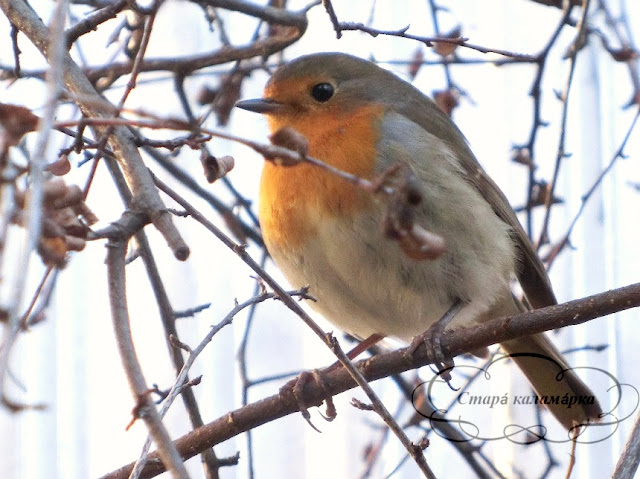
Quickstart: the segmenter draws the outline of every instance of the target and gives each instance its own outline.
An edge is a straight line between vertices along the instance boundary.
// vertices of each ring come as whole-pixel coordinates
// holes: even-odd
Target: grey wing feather
[[[482,194],[495,212],[503,221],[511,227],[514,241],[519,251],[521,264],[517,275],[523,290],[530,304],[535,308],[553,305],[557,303],[553,290],[544,266],[527,235],[520,224],[508,201],[497,185],[484,171],[471,151],[463,135],[453,123],[450,118],[437,107],[435,103],[408,84],[409,89],[406,93],[404,102],[393,106],[392,108],[420,125],[426,130],[440,138],[447,138],[455,151],[460,152],[460,165],[467,174],[469,182],[473,184]]]

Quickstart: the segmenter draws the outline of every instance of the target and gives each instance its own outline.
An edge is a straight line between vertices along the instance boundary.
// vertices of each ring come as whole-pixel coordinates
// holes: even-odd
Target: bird
[[[409,83],[371,61],[342,53],[316,53],[296,58],[278,68],[268,80],[262,98],[239,101],[236,107],[265,115],[271,132],[293,131],[304,140],[303,153],[351,175],[374,182],[396,165],[403,165],[418,186],[420,198],[412,212],[413,222],[435,239],[425,258],[415,258],[381,226],[390,209],[383,195],[376,194],[306,161],[291,167],[266,160],[260,182],[258,214],[262,235],[271,257],[293,287],[308,286],[315,300],[311,306],[338,328],[361,339],[387,337],[408,341],[430,329],[459,303],[447,330],[525,311],[525,304],[534,309],[557,304],[546,270],[503,193],[481,167],[460,130],[432,100]],[[601,408],[591,389],[570,369],[568,363],[544,333],[504,342],[500,346],[512,357],[540,396],[579,396],[584,399],[577,405],[547,404],[552,414],[567,430],[599,420]],[[518,279],[526,299],[518,301],[511,289],[513,277]],[[558,367],[565,371],[562,381],[557,380]],[[543,365],[536,355],[550,359]]]

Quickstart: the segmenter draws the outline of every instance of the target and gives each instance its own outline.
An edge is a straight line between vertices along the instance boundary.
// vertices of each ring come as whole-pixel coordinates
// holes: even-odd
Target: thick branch
[[[629,286],[561,304],[504,318],[498,318],[476,326],[445,333],[442,338],[442,348],[445,355],[451,357],[470,351],[480,349],[496,343],[567,326],[580,324],[599,317],[640,306],[640,282]],[[277,394],[229,413],[177,440],[176,445],[182,456],[186,458],[199,454],[202,450],[229,439],[248,430],[298,411],[298,403],[292,395]],[[376,380],[426,365],[430,361],[423,347],[419,348],[411,359],[404,348],[355,363],[368,381]],[[309,405],[320,405],[327,393],[335,395],[355,387],[354,381],[343,367],[322,375],[327,391],[323,389],[314,382],[309,382],[304,389],[304,402]],[[148,478],[164,472],[158,460],[150,461],[142,476]],[[101,479],[125,479],[134,465],[130,464],[118,470],[106,475]]]

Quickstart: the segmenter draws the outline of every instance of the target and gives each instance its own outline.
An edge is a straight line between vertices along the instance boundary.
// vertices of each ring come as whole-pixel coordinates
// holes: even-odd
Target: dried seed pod
[[[65,266],[68,251],[81,251],[86,245],[86,239],[90,231],[89,224],[97,223],[97,218],[84,202],[84,196],[82,190],[76,185],[66,185],[63,179],[54,177],[47,180],[43,186],[43,194],[41,236],[38,247],[38,252],[45,264],[61,268]],[[23,209],[30,191],[18,191],[15,196],[16,204],[19,209],[12,218],[12,223],[23,226]]]
[[[25,134],[36,130],[39,117],[35,115],[27,108],[17,105],[0,103],[0,151],[12,146],[18,145]]]
[[[69,160],[67,155],[64,155],[57,160],[47,165],[46,170],[50,172],[56,176],[63,176],[70,172],[71,168],[71,164]]]
[[[235,167],[235,159],[231,156],[223,156],[218,158],[205,153],[201,158],[201,161],[206,179],[210,184],[223,177]]]

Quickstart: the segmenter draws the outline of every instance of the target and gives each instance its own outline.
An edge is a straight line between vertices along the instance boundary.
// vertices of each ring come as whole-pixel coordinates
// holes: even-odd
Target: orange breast
[[[357,211],[373,206],[371,194],[363,191],[358,187],[339,177],[313,165],[303,164],[291,167],[283,167],[267,161],[264,166],[261,180],[259,214],[262,231],[268,245],[286,249],[295,248],[314,235],[324,219],[337,218],[352,215]],[[382,116],[382,108],[375,106],[366,106],[347,115],[332,113],[314,115],[313,120],[305,116],[292,123],[285,123],[274,117],[269,121],[273,132],[284,126],[291,126],[306,137],[309,143],[309,155],[345,171],[364,178],[371,178],[375,167],[376,151]]]

